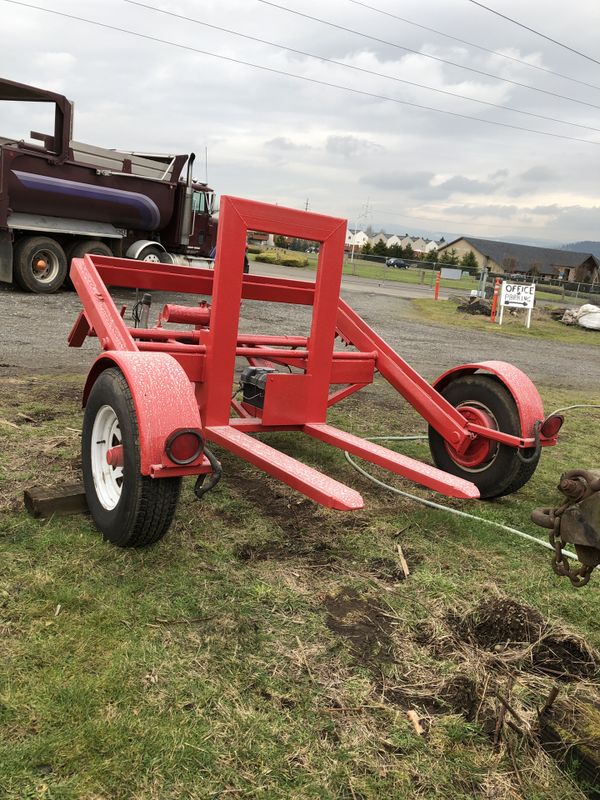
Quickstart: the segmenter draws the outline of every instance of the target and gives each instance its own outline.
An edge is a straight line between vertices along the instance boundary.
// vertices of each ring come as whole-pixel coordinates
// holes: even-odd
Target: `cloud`
[[[373,141],[352,135],[332,135],[327,138],[326,145],[326,151],[334,155],[340,155],[346,158],[352,158],[365,155],[372,151],[382,151],[385,149],[380,145]]]
[[[422,190],[431,186],[431,181],[434,177],[434,173],[425,171],[407,172],[391,170],[390,171],[364,175],[360,178],[360,182],[364,184],[378,189],[403,191],[406,190]]]
[[[536,183],[552,181],[558,177],[558,172],[545,165],[537,165],[528,169],[516,177],[523,181]]]
[[[274,150],[291,152],[296,151],[304,151],[313,149],[311,146],[304,143],[295,142],[288,138],[280,136],[265,142],[265,147]]]
[[[435,188],[440,190],[441,194],[448,196],[452,194],[483,194],[493,192],[496,186],[495,182],[487,181],[487,182],[469,178],[465,176],[456,175],[435,186]]]

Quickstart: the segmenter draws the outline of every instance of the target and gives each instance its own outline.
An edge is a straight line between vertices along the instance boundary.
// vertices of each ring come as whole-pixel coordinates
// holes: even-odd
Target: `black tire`
[[[458,463],[442,436],[429,426],[429,444],[432,457],[436,467],[470,481],[478,487],[482,499],[502,496],[517,491],[531,478],[539,461],[539,456],[530,463],[525,463],[520,459],[516,449],[502,444],[492,444],[486,457],[475,467],[468,467]],[[497,379],[488,375],[473,374],[456,377],[440,393],[455,407],[471,405],[482,410],[491,417],[496,427],[506,433],[520,436],[520,424],[518,412],[514,399],[506,387]],[[531,456],[531,451],[525,451],[525,456]]]
[[[112,251],[108,245],[101,241],[88,239],[79,239],[69,244],[65,249],[67,260],[67,267],[68,273],[64,284],[69,288],[74,288],[70,278],[69,273],[72,259],[77,258],[82,258],[88,253],[109,256],[113,255]]]
[[[101,241],[89,239],[83,239],[73,242],[65,248],[69,268],[72,258],[83,258],[88,253],[109,256],[113,255],[112,251],[108,245]]]
[[[20,239],[15,245],[13,261],[13,272],[15,281],[21,289],[34,293],[48,294],[57,292],[63,284],[67,275],[67,261],[65,253],[61,245],[51,237],[35,236],[27,236]]]
[[[88,506],[92,517],[105,539],[122,547],[142,547],[157,542],[165,535],[173,519],[181,484],[181,478],[164,478],[156,479],[141,475],[138,425],[131,391],[123,374],[115,367],[102,372],[92,387],[85,410],[82,440],[82,460],[84,484]],[[102,489],[97,487],[94,481],[92,447],[97,445],[91,440],[96,420],[102,414],[107,415],[106,407],[110,408],[116,416],[124,451],[124,461],[119,498],[113,508],[107,508],[107,504],[101,501]]]

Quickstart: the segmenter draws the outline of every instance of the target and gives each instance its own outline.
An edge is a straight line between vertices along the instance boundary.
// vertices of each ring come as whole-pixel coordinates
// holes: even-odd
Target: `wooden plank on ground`
[[[83,483],[78,483],[51,487],[33,487],[24,491],[24,501],[26,509],[33,517],[44,518],[81,513],[87,511],[87,505]]]

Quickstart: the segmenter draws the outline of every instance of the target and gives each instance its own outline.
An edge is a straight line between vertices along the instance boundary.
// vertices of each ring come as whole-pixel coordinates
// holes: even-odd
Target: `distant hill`
[[[579,252],[590,253],[600,258],[600,241],[581,241],[579,242],[571,243],[563,245],[563,249]]]

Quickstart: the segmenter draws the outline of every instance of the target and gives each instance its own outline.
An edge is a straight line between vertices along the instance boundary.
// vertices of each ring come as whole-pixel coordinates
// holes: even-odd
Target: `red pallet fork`
[[[533,474],[543,446],[555,444],[558,431],[554,417],[545,421],[540,397],[529,377],[512,365],[498,361],[465,364],[445,372],[432,386],[420,376],[340,298],[346,220],[223,196],[221,206],[215,271],[94,255],[72,261],[71,278],[84,306],[69,336],[69,346],[80,346],[88,335],[96,336],[104,352],[94,362],[84,389],[83,471],[87,498],[94,520],[106,537],[122,545],[135,546],[155,541],[165,533],[173,515],[181,476],[211,474],[207,486],[215,482],[220,466],[204,443],[216,443],[325,506],[344,510],[361,509],[364,500],[356,491],[254,438],[251,434],[273,431],[298,431],[335,446],[436,491],[459,498],[493,497],[517,490]],[[376,370],[428,421],[434,467],[328,425],[327,409],[372,382]],[[320,249],[315,282],[243,274],[243,256],[248,229],[320,242]],[[313,306],[309,336],[244,334],[239,332],[240,305],[243,299]],[[155,327],[129,327],[115,306],[106,285],[142,289],[212,297],[211,305],[166,305]],[[237,357],[251,364],[242,377],[243,399],[231,399]],[[336,340],[346,348],[335,350]]]

